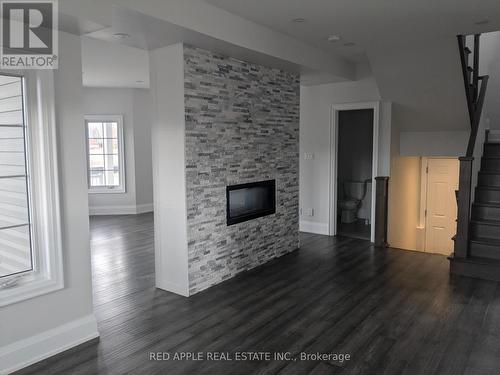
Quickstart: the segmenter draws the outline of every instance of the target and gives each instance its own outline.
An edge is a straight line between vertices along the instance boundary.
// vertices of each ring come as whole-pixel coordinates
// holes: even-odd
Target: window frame
[[[85,115],[85,141],[86,139],[87,174],[88,190],[89,194],[124,194],[127,192],[126,187],[125,151],[123,115]],[[118,156],[119,162],[120,184],[119,186],[112,186],[92,187],[91,183],[90,157],[88,123],[90,122],[116,122],[118,127],[117,131],[118,135]]]
[[[22,276],[25,276],[35,271],[35,261],[36,261],[33,249],[33,232],[32,228],[33,214],[32,210],[30,178],[31,175],[29,159],[29,145],[30,141],[29,139],[26,109],[27,105],[26,100],[26,89],[25,85],[26,79],[22,74],[6,72],[0,71],[1,76],[5,76],[19,78],[21,81],[21,107],[23,122],[23,141],[25,169],[25,183],[27,198],[27,212],[28,216],[27,221],[29,236],[30,268],[25,270],[16,272],[0,277],[0,286],[4,284],[8,284],[10,281],[15,280]]]
[[[53,70],[0,70],[0,74],[23,77],[23,88],[24,96],[23,101],[27,151],[26,156],[28,164],[28,190],[30,206],[31,226],[31,245],[33,270],[21,273],[3,277],[0,283],[0,307],[5,306],[59,290],[64,288],[60,200],[57,143],[57,132],[55,118],[55,104],[54,75]]]

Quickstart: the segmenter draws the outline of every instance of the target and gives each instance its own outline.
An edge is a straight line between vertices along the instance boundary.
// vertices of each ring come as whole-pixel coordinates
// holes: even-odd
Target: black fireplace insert
[[[232,225],[264,216],[274,214],[276,210],[276,184],[274,180],[265,181],[227,186],[226,190],[227,206],[227,226]]]

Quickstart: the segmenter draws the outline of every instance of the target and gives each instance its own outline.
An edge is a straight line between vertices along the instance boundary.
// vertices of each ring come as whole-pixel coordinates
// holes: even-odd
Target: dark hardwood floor
[[[366,225],[364,219],[358,219],[356,222],[347,224],[348,223],[342,223],[341,220],[338,220],[337,235],[341,236],[353,238],[369,240],[371,236],[371,225]]]
[[[500,374],[500,290],[499,283],[449,276],[447,259],[441,256],[390,249],[374,249],[368,241],[301,234],[301,249],[189,298],[154,289],[153,223],[151,214],[136,216],[106,217],[91,218],[91,227],[95,312],[99,323],[100,341],[78,347],[19,372],[23,374],[216,374],[439,374]],[[150,361],[150,352],[209,352],[264,351],[270,352],[349,353],[352,360],[342,363],[332,361]]]

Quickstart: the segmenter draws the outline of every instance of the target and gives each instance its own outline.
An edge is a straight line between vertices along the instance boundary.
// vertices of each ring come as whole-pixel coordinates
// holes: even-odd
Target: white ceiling
[[[471,34],[500,29],[500,0],[251,0],[89,0],[85,3],[80,0],[60,0],[61,13],[69,15],[66,28],[77,28],[74,32],[101,40],[84,49],[84,81],[88,86],[137,87],[138,76],[146,76],[144,58],[150,50],[178,42],[183,42],[263,65],[300,72],[303,83],[313,84],[355,79],[354,64],[370,66],[383,99],[394,103],[394,121],[403,130],[468,129],[465,101],[456,38],[457,34]],[[343,40],[331,44],[326,40],[329,34],[339,34]],[[112,35],[118,32],[128,33],[132,37],[119,41]],[[291,22],[298,17],[306,18],[304,23]],[[355,42],[355,47],[344,47],[345,42]],[[475,25],[476,21],[489,20],[487,24]],[[492,86],[490,95],[498,92]],[[125,51],[134,58],[125,58]]]
[[[251,61],[264,65],[296,72],[300,72],[300,66],[286,61],[263,55],[254,53],[238,46],[227,44],[191,30],[182,27],[144,14],[121,8],[116,8],[113,12],[112,26],[108,27],[80,28],[82,37],[82,59],[83,83],[85,87],[144,88],[149,88],[149,51],[166,46],[181,42],[205,48],[247,61]],[[115,33],[123,33],[128,36],[124,38],[116,38]]]
[[[377,47],[406,44],[428,39],[496,30],[500,30],[500,1],[495,0],[319,0],[204,0],[209,3],[245,18],[344,57],[356,62],[366,61],[366,51]],[[327,37],[333,34],[341,36],[342,40],[335,43],[328,43]],[[489,24],[478,26],[473,23],[489,19]],[[305,23],[295,23],[291,21],[299,17],[304,18]],[[355,42],[355,47],[344,47],[344,42]]]
[[[115,46],[121,46],[123,52],[127,47],[130,52],[137,55],[139,50],[147,55],[147,51],[156,49],[181,42],[216,51],[236,58],[299,73],[301,69],[299,65],[267,55],[258,54],[240,46],[228,44],[203,34],[163,20],[131,10],[123,8],[115,8],[113,14],[113,26],[105,27],[86,33],[85,37],[101,42],[102,47],[111,43]],[[113,35],[118,32],[128,34],[127,38],[119,39]],[[129,64],[132,69],[134,64]]]
[[[355,66],[348,60],[276,31],[223,10],[202,0],[85,0],[59,0],[59,13],[67,18],[69,22],[62,22],[62,30],[102,40],[147,50],[151,50],[179,42],[190,44],[254,63],[300,73],[303,84],[317,83],[319,77],[321,82],[336,82],[355,79]],[[113,34],[125,32],[132,37],[121,40],[112,37]]]
[[[369,62],[383,100],[393,101],[393,122],[403,130],[449,130],[469,128],[467,116],[463,83],[456,39],[456,35],[482,33],[500,29],[500,0],[279,0],[204,0],[234,14],[291,36],[329,52],[337,54],[354,62]],[[500,93],[500,79],[497,91],[494,82],[496,78],[495,69],[500,74],[499,67],[500,55],[494,59],[494,66],[491,70],[492,79],[488,94],[487,113],[494,113],[497,106],[493,104]],[[326,40],[331,33],[343,37],[340,42],[330,43]],[[345,42],[354,42],[356,47],[344,47]],[[297,18],[304,18],[306,22],[300,23],[291,22]],[[484,54],[488,48],[485,44],[481,50]],[[480,25],[474,23],[485,20],[489,21]]]

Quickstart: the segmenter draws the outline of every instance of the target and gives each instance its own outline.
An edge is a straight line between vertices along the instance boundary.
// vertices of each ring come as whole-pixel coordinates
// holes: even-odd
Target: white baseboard
[[[328,223],[323,223],[304,221],[300,221],[299,224],[299,229],[301,232],[314,233],[314,234],[329,235],[329,227]]]
[[[91,216],[112,215],[132,215],[145,213],[153,211],[153,202],[148,204],[135,205],[123,206],[99,206],[89,207],[89,213]]]
[[[106,215],[129,215],[136,214],[137,209],[135,205],[134,206],[99,206],[89,207],[89,213],[91,216]]]
[[[136,205],[136,213],[139,214],[153,212],[154,210],[154,205],[153,203],[150,203],[146,204]]]
[[[97,323],[93,314],[60,326],[31,337],[13,343],[0,348],[0,374],[8,374],[26,367],[98,337]]]

